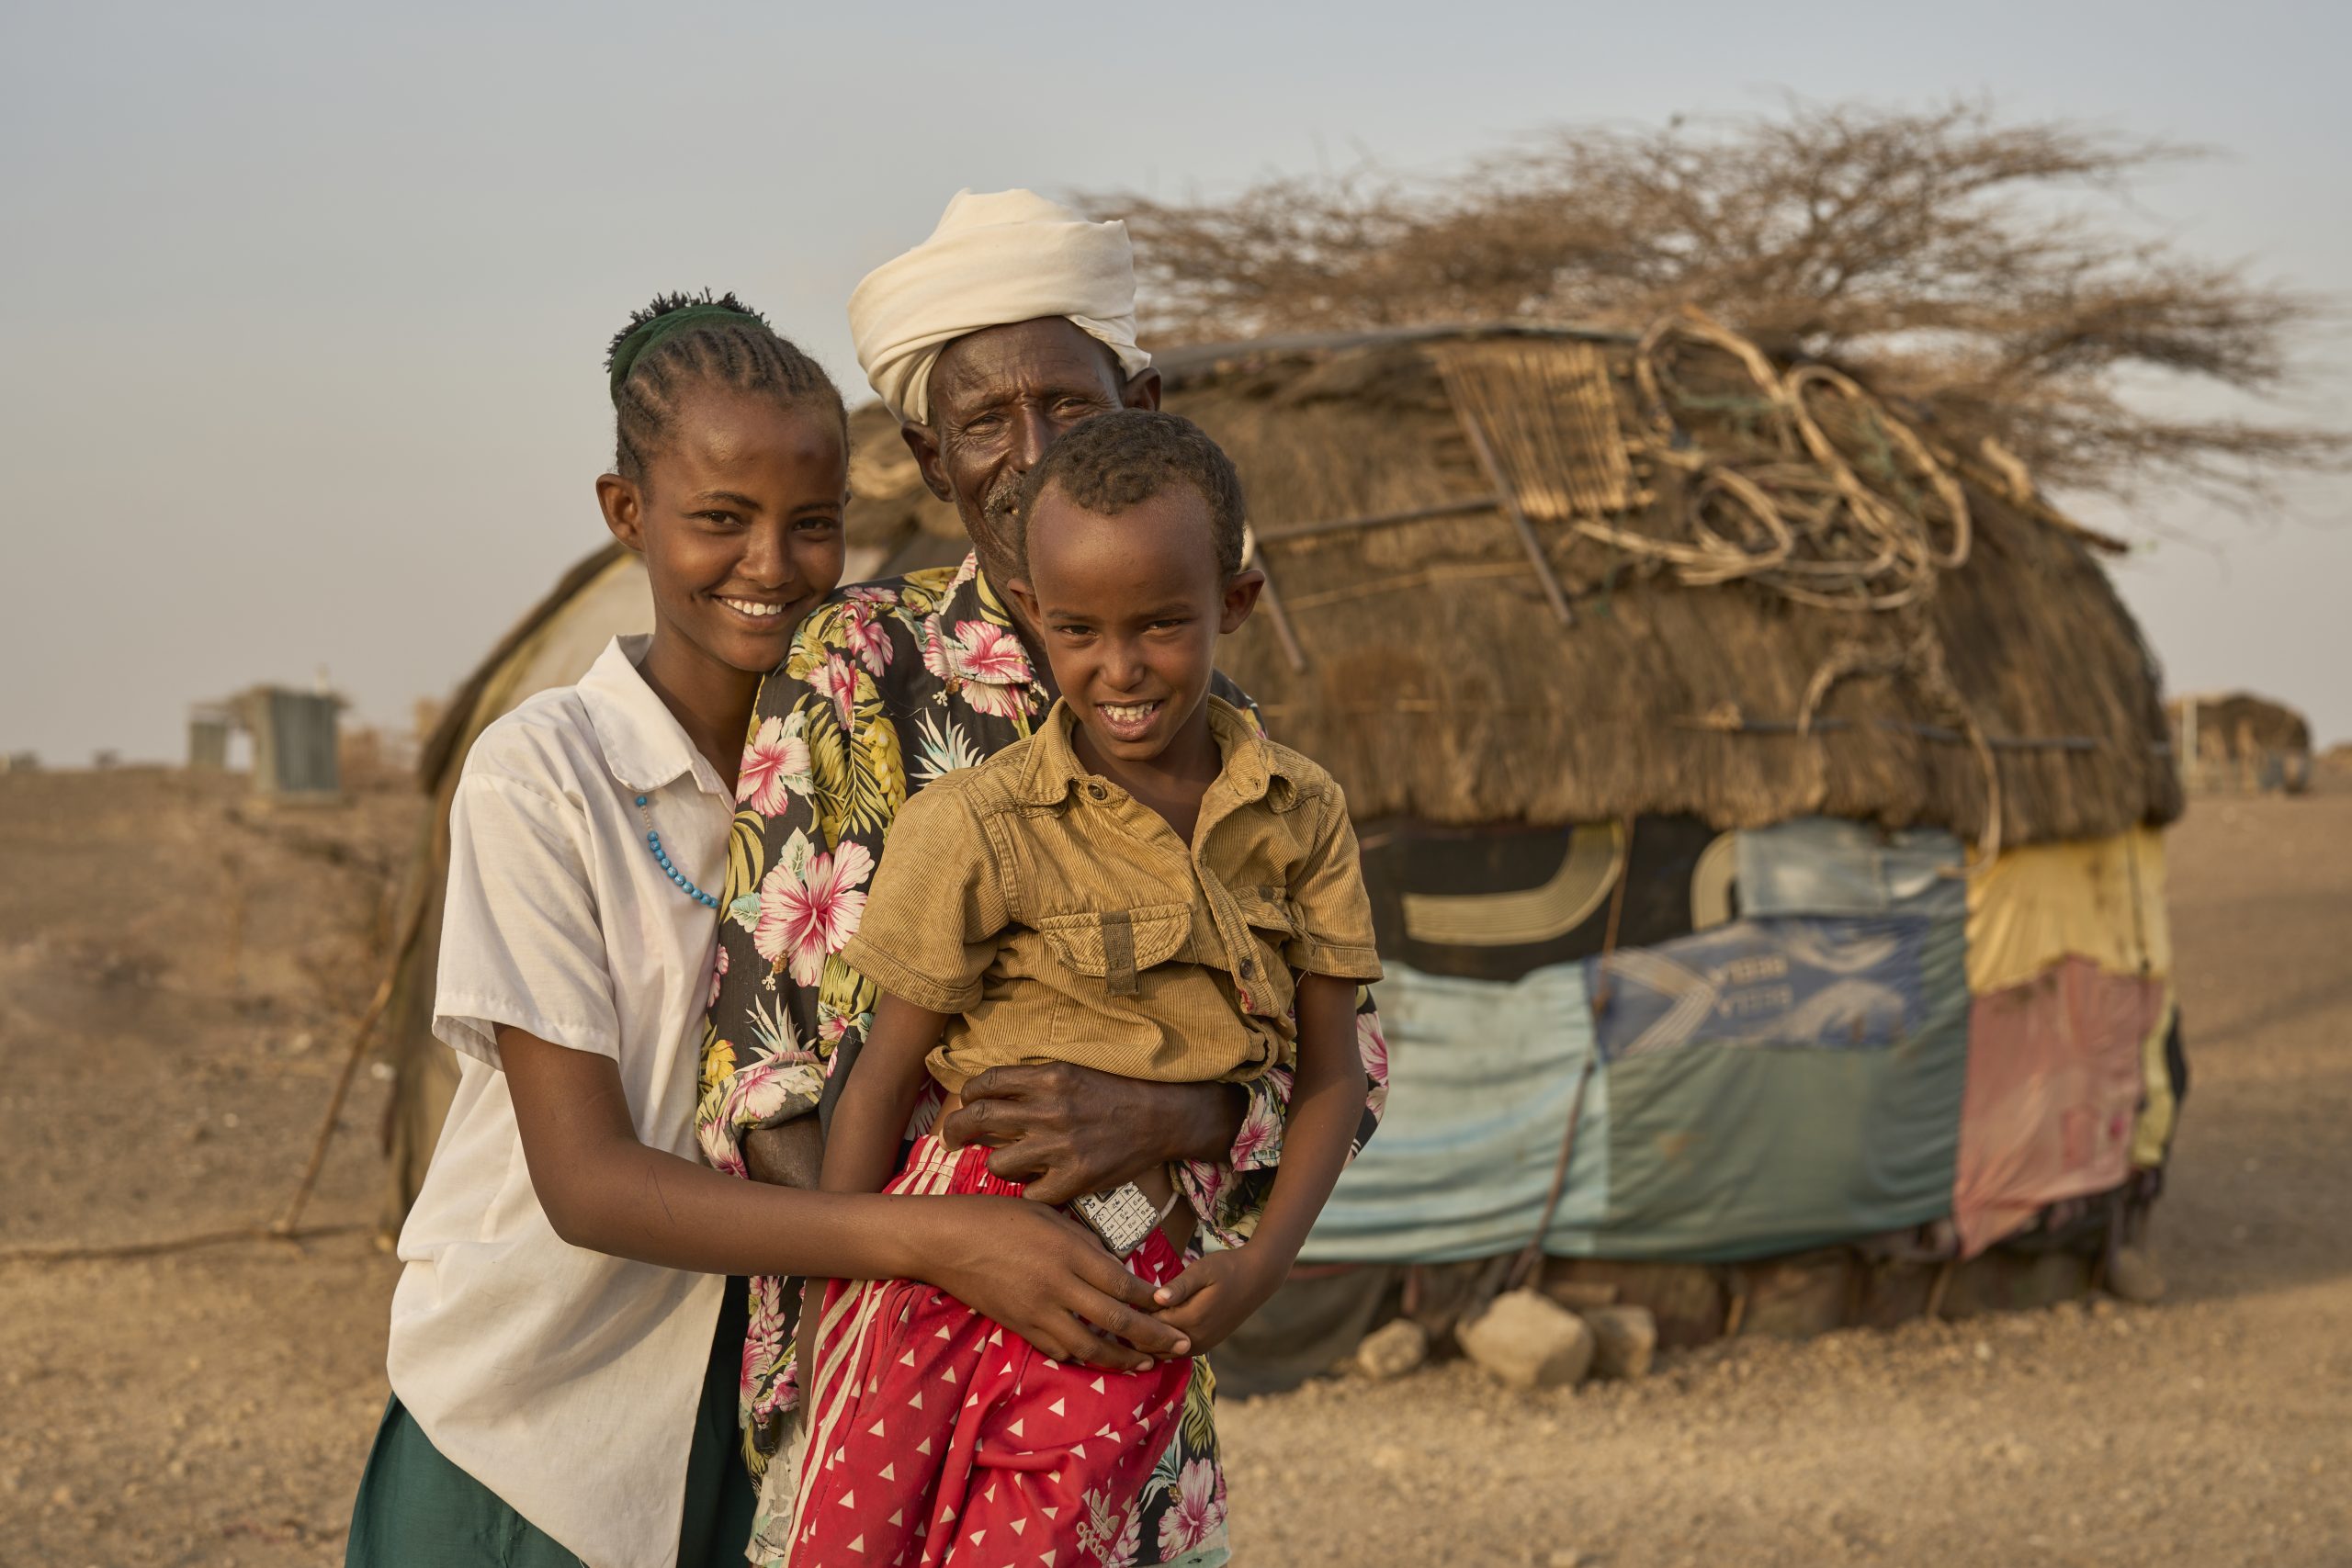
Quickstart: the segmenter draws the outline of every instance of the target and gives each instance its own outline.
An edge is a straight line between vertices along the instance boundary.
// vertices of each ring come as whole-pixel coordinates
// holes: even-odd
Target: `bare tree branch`
[[[1222,201],[1159,202],[1125,191],[1081,195],[1092,209],[1125,216],[1136,236],[1151,333],[1168,343],[1472,321],[1640,326],[1686,303],[1697,305],[1776,352],[1830,359],[1916,405],[1949,441],[1972,446],[1989,436],[2025,460],[2044,484],[2121,494],[2172,481],[2243,498],[2278,470],[2340,468],[2352,453],[2346,433],[2307,424],[2161,418],[2127,400],[2119,388],[2150,371],[2262,397],[2292,389],[2295,340],[2329,313],[2326,301],[2256,280],[2244,265],[2201,260],[2124,220],[2133,183],[2200,151],[2054,120],[2006,123],[1979,102],[1914,111],[1792,102],[1777,114],[1641,128],[1571,127],[1544,133],[1439,178],[1405,178],[1366,164],[1329,175],[1272,177]]]

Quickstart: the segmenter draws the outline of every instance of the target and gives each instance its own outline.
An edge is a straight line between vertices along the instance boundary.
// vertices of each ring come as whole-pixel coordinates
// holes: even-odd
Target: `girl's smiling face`
[[[770,397],[709,386],[686,391],[669,431],[636,481],[607,474],[599,481],[600,499],[611,532],[645,559],[655,605],[658,634],[711,663],[743,675],[763,676],[783,664],[799,620],[836,586],[843,570],[843,515],[847,496],[846,443],[836,414],[823,406],[781,407]]]

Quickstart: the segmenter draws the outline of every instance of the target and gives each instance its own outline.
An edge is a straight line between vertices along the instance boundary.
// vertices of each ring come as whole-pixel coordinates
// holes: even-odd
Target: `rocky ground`
[[[2174,837],[2174,911],[2195,1083],[2155,1239],[2172,1298],[1783,1343],[1747,1340],[1666,1359],[1650,1380],[1557,1394],[1506,1394],[1458,1362],[1385,1384],[1340,1381],[1225,1408],[1236,1543],[1244,1564],[2123,1564],[2352,1563],[2352,795],[2199,805]],[[370,981],[385,876],[413,827],[413,803],[388,794],[337,809],[257,813],[225,782],[133,772],[0,777],[0,1246],[128,1241],[266,1220],[300,1167],[348,1025]],[[366,1232],[377,1206],[379,1080],[361,1077],[311,1217],[360,1227],[295,1247],[265,1241],[134,1259],[0,1264],[0,1562],[85,1565],[331,1563],[380,1402],[384,1309],[395,1269]]]

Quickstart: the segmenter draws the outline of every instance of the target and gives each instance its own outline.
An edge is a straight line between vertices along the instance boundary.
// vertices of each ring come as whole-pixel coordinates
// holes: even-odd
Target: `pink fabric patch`
[[[2143,1090],[2142,1048],[2163,1010],[2161,982],[2110,974],[2087,958],[2067,957],[2027,983],[1973,998],[1954,1199],[1955,1222],[1964,1255],[1972,1257],[2022,1226],[2047,1203],[2111,1190],[2128,1177],[2132,1129]]]

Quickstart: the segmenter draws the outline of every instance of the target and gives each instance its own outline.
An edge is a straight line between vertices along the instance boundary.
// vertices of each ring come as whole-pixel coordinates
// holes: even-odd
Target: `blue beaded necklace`
[[[646,829],[646,843],[660,866],[676,886],[699,903],[713,909],[718,908],[718,899],[702,890],[675,867],[662,844],[659,833],[652,827],[648,795],[637,795],[635,801]]]

